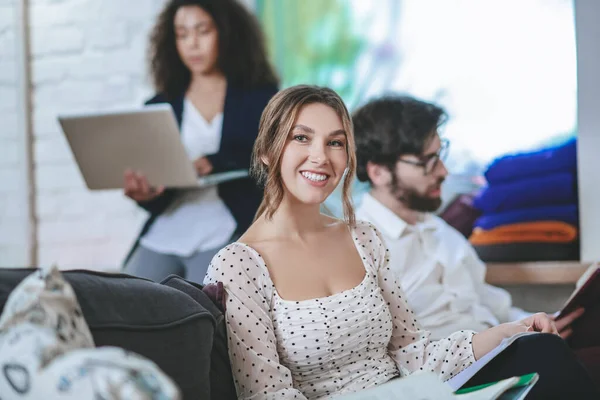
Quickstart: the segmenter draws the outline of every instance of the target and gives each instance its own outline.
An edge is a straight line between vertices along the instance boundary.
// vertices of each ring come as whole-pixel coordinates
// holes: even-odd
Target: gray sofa
[[[227,350],[226,329],[223,315],[218,305],[212,302],[199,285],[188,282],[178,276],[170,276],[161,284],[122,274],[109,274],[80,270],[63,272],[65,277],[73,287],[93,336],[96,346],[118,346],[149,358],[178,384],[184,399],[203,400],[213,399],[226,400],[236,398]],[[36,269],[0,269],[0,309],[3,309],[8,296],[17,284]]]

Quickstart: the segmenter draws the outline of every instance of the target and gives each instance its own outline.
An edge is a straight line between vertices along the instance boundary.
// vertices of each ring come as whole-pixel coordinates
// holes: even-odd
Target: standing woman
[[[249,167],[252,148],[257,135],[259,121],[264,107],[277,90],[278,80],[267,58],[262,32],[255,17],[235,0],[170,0],[159,17],[150,39],[150,70],[158,94],[146,104],[169,103],[172,107],[180,127],[183,144],[199,176]],[[248,228],[262,199],[262,193],[248,177],[201,189],[177,190],[151,187],[141,171],[126,171],[125,176],[125,193],[151,214],[126,261],[125,272],[158,281],[171,274],[176,274],[201,283],[211,259],[216,252]]]

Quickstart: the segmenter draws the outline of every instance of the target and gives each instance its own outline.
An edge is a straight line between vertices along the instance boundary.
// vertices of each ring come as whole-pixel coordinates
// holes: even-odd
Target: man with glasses
[[[398,275],[403,289],[421,324],[432,333],[433,338],[438,339],[462,329],[481,331],[497,324],[519,319],[525,312],[511,306],[511,295],[504,290],[484,283],[486,268],[469,243],[460,233],[432,213],[441,206],[441,186],[448,173],[444,163],[449,143],[438,135],[438,127],[445,122],[445,112],[438,106],[409,97],[385,97],[370,102],[359,109],[353,115],[357,152],[357,176],[360,181],[368,181],[372,188],[363,198],[357,213],[357,219],[370,221],[380,230],[391,253],[390,266]]]
[[[433,213],[441,206],[441,185],[448,173],[444,164],[449,142],[438,135],[438,129],[445,121],[445,112],[438,106],[409,97],[385,97],[370,102],[356,111],[353,116],[357,154],[357,178],[369,182],[372,190],[363,197],[356,219],[371,221],[382,234],[390,253],[389,267],[397,274],[406,297],[422,326],[432,332],[432,339],[441,339],[456,331],[465,329],[480,331],[500,323],[518,320],[524,317],[524,311],[511,306],[511,295],[504,290],[485,283],[486,268],[468,241],[457,231]],[[591,341],[575,351],[600,389],[600,346]],[[556,327],[563,338],[570,336],[570,323],[581,315],[580,309],[556,322]],[[527,356],[515,356],[515,365],[527,365]],[[543,342],[537,350],[546,355]],[[523,345],[522,350],[533,344]]]

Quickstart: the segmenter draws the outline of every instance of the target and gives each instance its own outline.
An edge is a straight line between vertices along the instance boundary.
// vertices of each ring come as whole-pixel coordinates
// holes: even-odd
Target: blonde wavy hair
[[[306,85],[298,85],[280,91],[272,98],[264,110],[261,117],[258,136],[253,147],[251,173],[264,188],[264,198],[256,214],[255,219],[264,214],[269,220],[281,204],[284,194],[284,186],[281,175],[281,163],[283,152],[290,133],[301,109],[308,104],[320,103],[331,107],[340,117],[346,136],[347,167],[343,178],[342,201],[345,221],[351,226],[355,226],[355,216],[350,193],[350,188],[356,169],[356,152],[352,121],[349,113],[343,101],[337,93],[330,88]]]

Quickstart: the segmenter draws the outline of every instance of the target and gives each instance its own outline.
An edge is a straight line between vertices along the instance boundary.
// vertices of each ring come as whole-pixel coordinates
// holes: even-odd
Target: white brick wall
[[[2,59],[5,60],[12,61],[15,56],[15,31],[14,24],[10,24],[10,19],[14,19],[15,7],[13,6],[3,6],[1,10],[3,15],[2,20],[2,26],[0,26],[0,52],[2,55]]]
[[[139,229],[145,214],[118,191],[102,192],[91,192],[87,190],[56,120],[57,114],[140,105],[151,93],[146,74],[147,69],[145,61],[148,34],[157,13],[163,5],[163,0],[128,0],[126,7],[122,0],[64,0],[59,2],[48,0],[39,0],[31,4],[32,54],[32,68],[36,170],[39,255],[41,265],[56,263],[63,268],[80,267],[104,270],[117,270]]]
[[[117,269],[139,230],[145,214],[119,192],[90,192],[86,188],[56,119],[58,114],[138,105],[152,93],[146,75],[145,55],[148,33],[164,0],[128,0],[126,8],[121,0],[92,1],[88,0],[38,0],[30,2],[31,56],[33,111],[38,228],[38,256],[40,265],[56,263],[63,268],[88,268],[106,270]],[[12,107],[11,100],[0,100],[0,110]],[[0,160],[0,175],[4,164]],[[0,159],[5,151],[0,150]]]
[[[78,54],[82,52],[84,48],[84,33],[80,27],[74,26],[37,27],[33,24],[32,35],[32,44],[31,49],[34,57],[47,56],[59,56],[65,54]]]
[[[27,241],[27,210],[24,206],[26,195],[23,179],[24,164],[22,158],[22,139],[18,134],[18,121],[16,112],[17,108],[18,95],[16,83],[17,67],[15,59],[16,53],[16,1],[0,0],[0,266],[22,265],[26,263],[28,254]]]

